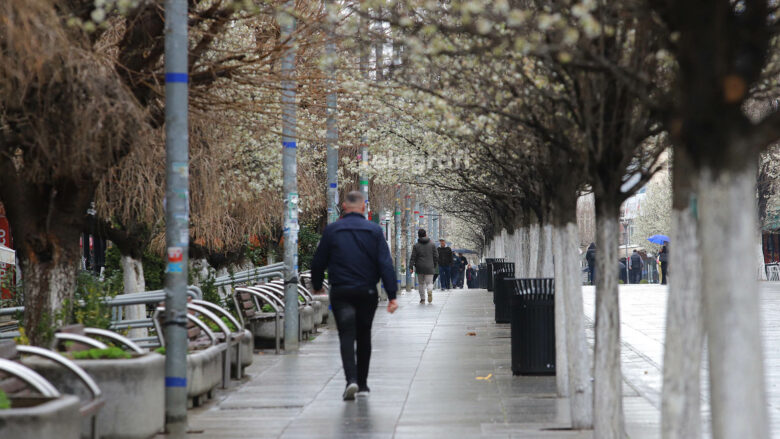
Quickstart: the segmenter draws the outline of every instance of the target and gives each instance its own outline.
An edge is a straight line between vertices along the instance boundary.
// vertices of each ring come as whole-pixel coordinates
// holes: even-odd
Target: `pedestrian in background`
[[[450,247],[447,246],[445,239],[440,239],[440,247],[437,249],[438,253],[439,275],[440,285],[443,290],[448,290],[450,287],[450,274],[453,257],[453,253]]]
[[[635,248],[629,260],[630,274],[631,276],[630,283],[636,284],[640,282],[642,275],[642,268],[643,264],[641,256]]]
[[[468,266],[468,261],[466,257],[462,253],[458,253],[459,264],[458,283],[459,287],[462,288],[464,287],[465,275],[466,269]]]
[[[432,302],[433,294],[433,286],[434,270],[438,263],[438,252],[435,246],[427,236],[425,229],[418,229],[418,241],[413,247],[409,262],[409,266],[412,273],[416,272],[418,283],[418,289],[420,297],[420,304],[424,304],[426,291],[427,291],[428,304]]]
[[[660,263],[661,269],[661,284],[667,284],[667,275],[669,255],[668,244],[667,245],[663,245],[659,253],[658,259]]]
[[[371,328],[378,302],[377,283],[381,277],[389,300],[387,310],[391,314],[397,309],[396,295],[397,286],[393,263],[382,229],[379,225],[365,219],[365,197],[360,191],[352,191],[347,194],[342,205],[343,217],[325,228],[312,261],[311,278],[314,291],[321,294],[325,268],[329,271],[330,301],[339,334],[341,358],[347,384],[343,394],[343,400],[353,400],[357,393],[367,394],[370,390],[367,384],[371,352]]]
[[[592,242],[587,249],[586,254],[586,259],[588,267],[589,280],[591,285],[595,285],[595,275],[596,271],[595,270],[596,248],[595,243]]]
[[[451,268],[450,275],[450,282],[453,289],[459,288],[459,279],[460,265],[460,261],[456,254],[453,252]]]

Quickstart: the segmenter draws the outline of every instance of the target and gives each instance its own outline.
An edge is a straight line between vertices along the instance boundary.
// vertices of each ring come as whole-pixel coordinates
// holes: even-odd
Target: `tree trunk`
[[[140,293],[145,291],[145,284],[143,267],[141,259],[136,259],[129,255],[122,255],[120,260],[123,271],[123,278],[124,294]],[[146,306],[142,304],[127,306],[124,309],[124,320],[136,320],[146,318]],[[138,338],[147,336],[147,329],[143,328],[131,329],[128,334],[130,338]]]
[[[528,242],[529,240],[527,260],[528,260],[527,277],[533,278],[538,277],[538,267],[540,247],[540,226],[537,221],[533,221],[528,228]]]
[[[528,266],[530,246],[529,243],[529,226],[523,226],[516,231],[517,237],[519,243],[518,247],[519,253],[518,258],[518,262],[515,273],[517,278],[528,278]]]
[[[592,361],[585,334],[580,268],[578,253],[579,249],[578,226],[574,219],[563,227],[559,227],[561,246],[563,286],[556,286],[556,290],[560,289],[564,302],[564,307],[566,311],[566,339],[569,386],[568,384],[572,429],[589,429],[593,427],[593,389],[591,379],[591,371]]]
[[[539,270],[539,277],[547,277],[545,278],[553,277],[554,273],[554,263],[553,256],[554,252],[553,241],[553,226],[550,224],[545,224],[542,229],[540,245]]]
[[[767,281],[767,276],[765,266],[764,267],[765,262],[763,250],[762,239],[762,231],[761,224],[757,222],[755,229],[756,230],[756,234],[754,250],[756,265],[757,279]]]
[[[567,346],[567,337],[566,324],[567,312],[565,305],[563,286],[565,282],[564,277],[564,271],[567,267],[563,264],[564,260],[563,256],[562,239],[564,239],[565,229],[561,230],[556,230],[553,240],[555,255],[554,273],[555,285],[554,301],[556,356],[556,386],[559,397],[569,397],[568,359],[566,350]]]
[[[703,269],[702,275],[704,322],[709,344],[708,348],[713,439],[740,438],[764,439],[769,437],[767,408],[766,403],[759,303],[759,298],[754,265],[756,215],[755,184],[755,168],[721,170],[717,175],[706,167],[701,171],[700,235]]]
[[[597,243],[597,274],[595,339],[594,394],[594,437],[602,439],[623,439],[625,435],[624,418],[622,400],[622,379],[620,349],[620,322],[618,280],[615,265],[618,258],[618,219],[618,207],[597,198]]]
[[[29,257],[20,253],[20,264],[22,273],[25,311],[24,316],[24,327],[31,344],[37,346],[48,346],[52,338],[55,327],[62,324],[62,319],[67,311],[63,308],[67,300],[72,300],[76,287],[76,276],[79,266],[78,251],[66,252],[62,248],[50,243],[54,249],[53,258],[47,261],[43,261],[37,256]]]
[[[666,330],[663,366],[662,419],[662,438],[667,439],[696,439],[701,437],[700,388],[700,378],[702,347],[704,339],[701,298],[701,269],[696,220],[692,207],[672,210],[672,234],[671,241],[674,245],[670,255],[670,271],[674,273],[669,279],[669,292],[667,302]]]

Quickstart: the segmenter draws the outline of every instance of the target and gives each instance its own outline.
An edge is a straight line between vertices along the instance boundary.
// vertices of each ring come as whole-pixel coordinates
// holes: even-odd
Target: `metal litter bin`
[[[554,300],[554,278],[532,278],[530,279],[507,279],[503,281],[511,296],[511,368],[514,375],[555,375],[555,323]]]
[[[514,263],[508,262],[494,264],[494,275],[493,279],[494,285],[493,297],[494,307],[494,314],[496,323],[510,323],[511,317],[511,307],[510,296],[512,291],[512,285],[505,281],[514,277]]]

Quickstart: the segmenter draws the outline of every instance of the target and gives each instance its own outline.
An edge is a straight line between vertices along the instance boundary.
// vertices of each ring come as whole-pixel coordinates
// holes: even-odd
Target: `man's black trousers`
[[[362,388],[366,387],[371,354],[371,329],[378,302],[377,294],[366,291],[359,292],[351,291],[333,291],[331,295],[331,305],[339,333],[341,357],[347,383],[356,383]]]

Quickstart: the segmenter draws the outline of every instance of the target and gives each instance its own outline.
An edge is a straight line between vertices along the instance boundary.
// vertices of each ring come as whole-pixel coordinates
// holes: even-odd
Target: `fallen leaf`
[[[470,336],[476,336],[476,332],[468,332],[467,335]]]
[[[479,380],[488,380],[492,377],[492,373],[487,374],[489,375],[483,377],[477,376],[476,379]]]

